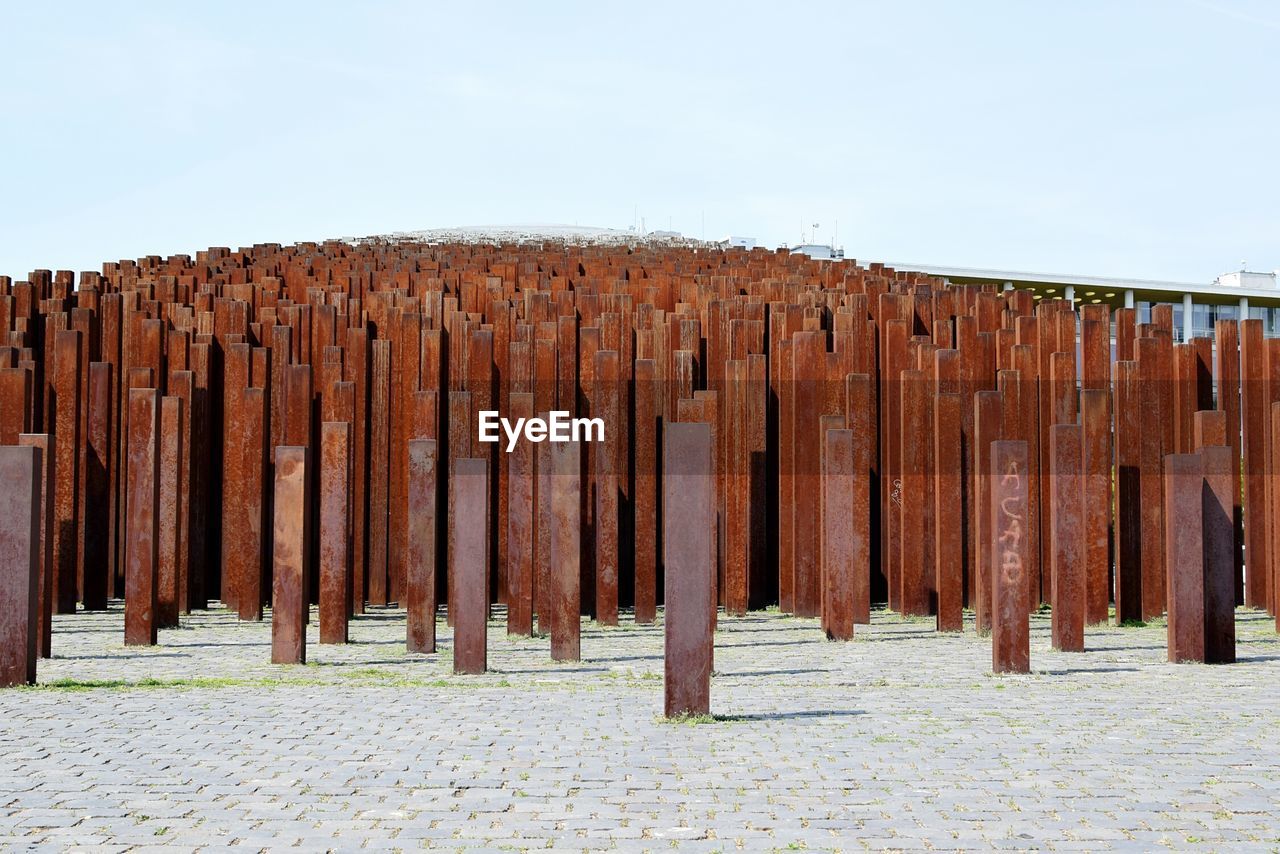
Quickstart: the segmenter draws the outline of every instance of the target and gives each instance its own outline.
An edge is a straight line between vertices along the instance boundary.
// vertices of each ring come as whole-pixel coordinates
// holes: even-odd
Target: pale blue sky
[[[638,211],[648,225],[716,238],[731,233],[794,244],[811,222],[862,259],[1206,281],[1246,259],[1253,270],[1280,268],[1280,3],[1223,0],[1146,2],[619,3],[11,3],[0,7],[4,70],[0,75],[0,272],[20,277],[34,267],[96,269],[106,259],[443,226],[533,222],[628,227]]]

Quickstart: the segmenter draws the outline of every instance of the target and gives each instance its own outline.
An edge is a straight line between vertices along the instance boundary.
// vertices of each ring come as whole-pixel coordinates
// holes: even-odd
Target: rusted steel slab
[[[1086,582],[1083,453],[1082,428],[1073,424],[1056,424],[1050,428],[1050,438],[1052,522],[1051,534],[1052,572],[1052,640],[1054,648],[1063,651],[1083,651],[1086,602]]]
[[[930,392],[925,372],[917,370],[902,371],[900,382],[900,466],[901,498],[898,511],[901,528],[899,547],[901,562],[898,573],[900,612],[909,616],[927,616],[930,612],[930,600],[933,584],[931,567],[926,564],[932,549],[926,549],[928,542],[926,523],[927,508],[932,507],[932,492],[925,450],[931,428],[929,408]]]
[[[1144,544],[1141,532],[1141,471],[1142,457],[1140,409],[1142,405],[1142,384],[1138,364],[1132,361],[1120,361],[1116,363],[1114,422],[1116,512],[1114,522],[1115,564],[1114,598],[1117,625],[1142,620],[1143,548]]]
[[[825,445],[823,457],[822,494],[823,547],[822,554],[823,601],[822,614],[827,638],[835,640],[850,640],[854,637],[855,575],[863,571],[860,558],[865,559],[865,538],[860,538],[855,531],[855,494],[860,474],[855,467],[854,431],[847,429],[827,429],[824,435]]]
[[[159,396],[155,389],[134,388],[129,390],[128,499],[125,533],[125,645],[154,645],[157,641],[157,630],[159,485]]]
[[[1002,402],[1000,393],[995,391],[979,391],[974,397],[975,472],[973,493],[979,505],[990,508],[993,500],[993,485],[990,474],[992,465],[991,450],[993,444],[1002,434],[1001,418]],[[991,568],[995,559],[992,551],[993,535],[991,527],[993,516],[989,512],[977,514],[976,534],[978,549],[978,561],[975,567],[972,606],[974,610],[976,630],[980,635],[990,631],[992,618],[992,585]],[[1025,480],[1025,466],[1022,471]]]
[[[1201,510],[1202,516],[1204,619],[1204,660],[1208,663],[1232,663],[1236,661],[1234,537],[1232,491],[1233,468],[1232,451],[1224,444],[1204,445],[1199,451],[1204,479]]]
[[[81,433],[80,429],[81,377],[80,366],[83,343],[79,330],[61,330],[56,333],[53,345],[53,380],[55,432],[58,438],[55,448],[55,517],[53,533],[54,569],[54,613],[75,613],[78,596],[77,584],[80,478]]]
[[[30,447],[40,450],[42,507],[40,513],[39,574],[37,588],[37,639],[38,657],[51,658],[51,637],[53,592],[51,532],[54,518],[53,495],[55,489],[54,452],[56,438],[47,434],[18,434],[17,446]]]
[[[634,610],[636,623],[649,624],[655,620],[657,599],[657,550],[658,546],[657,515],[657,445],[660,429],[655,406],[658,394],[654,360],[641,358],[635,364],[635,445],[634,449],[635,489],[634,536],[635,540],[634,585]]]
[[[321,424],[318,482],[319,492],[319,642],[323,644],[339,644],[348,642],[349,632],[348,617],[351,611],[351,562],[349,461],[351,440],[351,427],[347,422],[329,421]]]
[[[1027,515],[1027,443],[1020,441],[996,441],[991,444],[989,465],[991,526],[992,630],[993,671],[997,673],[1029,673],[1029,619],[1026,609],[1028,579],[1026,570],[1028,542],[1024,534]]]
[[[508,470],[506,581],[507,601],[507,630],[510,635],[531,636],[533,629],[533,572],[535,541],[535,520],[534,487],[535,474],[534,455],[535,444],[520,440],[507,456]],[[509,395],[508,412],[511,420],[532,418],[534,414],[534,394],[525,392],[514,392]]]
[[[439,445],[435,440],[417,439],[409,442],[408,523],[410,551],[406,568],[406,604],[407,612],[406,645],[408,652],[433,653],[436,649],[437,568],[439,468]]]
[[[594,470],[595,592],[595,615],[601,625],[617,625],[619,594],[619,535],[620,513],[619,506],[621,474],[619,443],[621,423],[618,352],[610,350],[599,350],[594,353],[593,388],[591,416],[602,418],[604,423],[604,441],[590,443],[595,449]]]
[[[1109,618],[1110,586],[1109,536],[1111,527],[1112,493],[1112,461],[1110,423],[1110,393],[1108,388],[1086,388],[1081,391],[1082,463],[1084,502],[1083,506],[1084,548],[1085,623],[1090,625],[1103,623]]]
[[[1241,404],[1239,326],[1235,320],[1216,320],[1215,325],[1215,364],[1216,408],[1225,412],[1227,441],[1233,452],[1233,482],[1232,486],[1234,542],[1233,548],[1235,599],[1237,604],[1244,604],[1243,574],[1244,560],[1242,547],[1244,543],[1240,461],[1242,452],[1241,431]]]
[[[1166,552],[1169,556],[1168,567],[1167,644],[1169,661],[1175,663],[1204,661],[1204,528],[1203,519],[1204,467],[1200,454],[1171,454],[1164,457],[1164,501],[1166,519]]]
[[[87,430],[85,454],[84,545],[87,558],[84,565],[83,602],[85,610],[105,610],[107,606],[108,584],[110,571],[112,491],[111,486],[113,420],[112,419],[113,381],[112,364],[105,362],[93,362],[89,368]]]
[[[455,461],[455,469],[450,476],[450,557],[455,588],[450,599],[450,607],[455,610],[453,653],[454,672],[458,674],[479,674],[487,670],[487,624],[489,600],[489,520],[488,507],[489,466],[487,458],[461,458]]]
[[[174,628],[178,627],[179,601],[179,557],[183,548],[181,521],[182,496],[187,488],[182,479],[182,465],[184,422],[183,400],[174,396],[165,396],[161,401],[159,448],[159,514],[157,524],[158,545],[157,600],[156,620],[158,628]]]
[[[1155,338],[1143,336],[1134,341],[1141,377],[1139,422],[1141,426],[1139,440],[1140,466],[1140,533],[1142,544],[1141,574],[1142,620],[1147,621],[1158,617],[1165,611],[1165,580],[1162,468],[1162,433],[1161,424],[1164,413],[1161,407],[1162,370],[1159,364],[1160,358],[1159,343]]]
[[[0,482],[5,486],[0,492],[0,688],[36,682],[40,626],[38,615],[40,594],[41,536],[43,508],[44,467],[41,449],[33,447],[0,446]]]
[[[848,375],[846,382],[847,393],[845,422],[853,434],[852,462],[854,474],[852,500],[852,517],[849,523],[853,537],[852,548],[854,567],[852,578],[852,611],[854,624],[870,624],[871,574],[874,570],[872,539],[877,532],[874,527],[872,487],[875,483],[874,461],[876,453],[876,419],[874,409],[876,387],[870,374]]]
[[[713,655],[712,590],[714,541],[713,439],[709,424],[685,423],[666,425],[663,438],[663,549],[667,589],[665,616],[665,715],[670,716],[710,714],[710,682]]]
[[[550,461],[551,547],[551,560],[549,586],[549,602],[551,659],[559,661],[576,661],[580,659],[580,562],[582,549],[581,536],[581,451],[579,442],[548,443]]]
[[[268,542],[266,529],[268,516],[267,449],[267,397],[263,389],[253,387],[243,390],[240,402],[240,423],[235,426],[239,435],[237,448],[228,451],[237,453],[242,474],[240,499],[241,505],[228,511],[224,509],[224,515],[236,524],[236,559],[232,565],[235,570],[236,605],[239,618],[248,621],[260,621],[263,615],[264,585],[268,576],[266,566]]]
[[[1267,554],[1269,550],[1264,504],[1266,483],[1265,450],[1269,426],[1269,415],[1266,402],[1267,358],[1261,322],[1255,318],[1240,321],[1240,415],[1242,431],[1242,464],[1244,556],[1245,561],[1244,604],[1256,608],[1268,608],[1270,604]]]
[[[962,532],[963,508],[960,501],[962,474],[961,454],[963,394],[946,392],[937,394],[935,401],[934,455],[936,476],[934,499],[935,527],[935,586],[937,594],[937,630],[946,632],[963,631],[963,541]]]
[[[277,664],[304,664],[306,660],[306,627],[308,607],[305,594],[305,561],[307,538],[307,449],[301,446],[283,445],[276,449],[274,489],[272,627],[271,662]]]

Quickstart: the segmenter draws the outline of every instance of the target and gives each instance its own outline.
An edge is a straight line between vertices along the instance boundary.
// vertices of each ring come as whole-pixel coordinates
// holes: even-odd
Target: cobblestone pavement
[[[982,848],[1280,850],[1280,640],[1263,614],[1240,611],[1240,663],[1232,667],[1166,664],[1163,626],[1091,629],[1084,655],[1051,652],[1047,617],[1033,618],[1032,676],[992,677],[988,639],[935,635],[931,623],[878,612],[852,643],[825,642],[815,622],[767,614],[719,621],[711,721],[663,723],[661,627],[583,628],[583,662],[557,666],[547,657],[547,639],[509,639],[498,621],[490,624],[490,673],[481,677],[452,677],[449,630],[439,623],[440,651],[430,656],[405,655],[403,612],[378,610],[353,621],[351,645],[318,647],[312,622],[308,666],[274,666],[269,663],[269,624],[240,623],[222,609],[193,615],[151,650],[123,649],[121,609],[55,618],[54,660],[41,663],[40,687],[0,691],[0,847],[190,848],[203,847],[339,849],[415,847],[732,850]]]

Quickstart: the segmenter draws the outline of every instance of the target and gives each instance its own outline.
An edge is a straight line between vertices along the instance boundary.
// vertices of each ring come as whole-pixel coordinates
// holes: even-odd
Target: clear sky
[[[550,223],[675,229],[694,236],[752,235],[765,244],[794,243],[811,230],[860,259],[1203,281],[1246,260],[1252,270],[1280,268],[1280,3],[1213,0],[1054,2],[614,3],[8,3],[0,7],[0,272],[22,278],[32,268],[96,269],[107,259],[455,225]]]

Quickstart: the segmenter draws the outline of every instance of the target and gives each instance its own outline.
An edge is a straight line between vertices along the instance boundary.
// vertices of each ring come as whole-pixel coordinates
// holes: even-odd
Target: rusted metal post
[[[1199,451],[1202,461],[1204,480],[1202,510],[1204,559],[1203,563],[1204,619],[1204,660],[1208,663],[1232,663],[1236,661],[1234,528],[1232,516],[1233,508],[1233,462],[1231,449],[1224,443],[1202,446]]]
[[[305,595],[305,561],[307,538],[306,462],[308,450],[303,446],[283,445],[276,448],[274,494],[272,629],[272,664],[304,664],[306,660],[306,619],[308,607]]]
[[[1169,662],[1204,661],[1204,607],[1205,601],[1204,578],[1203,507],[1204,475],[1203,462],[1199,454],[1171,454],[1164,457],[1164,494],[1168,564],[1167,644]]]
[[[593,391],[590,416],[602,418],[604,423],[604,442],[591,443],[595,449],[594,458],[595,602],[594,610],[597,622],[603,625],[618,625],[619,554],[618,541],[619,519],[619,454],[617,445],[622,421],[619,411],[618,352],[610,350],[597,350],[594,356]]]
[[[635,364],[635,518],[634,525],[635,547],[635,621],[647,625],[656,619],[657,588],[657,445],[660,429],[655,406],[658,392],[655,373],[655,363],[650,359],[640,359]]]
[[[457,588],[451,597],[450,606],[455,609],[453,655],[455,674],[481,674],[487,669],[487,623],[489,600],[489,497],[488,492],[489,458],[462,458],[457,460],[455,470],[450,477],[450,558],[453,563],[453,578]]]
[[[1084,493],[1082,430],[1077,425],[1057,424],[1050,428],[1051,489],[1052,587],[1051,593],[1052,615],[1052,639],[1054,648],[1063,651],[1079,652],[1084,650],[1084,635],[1086,596],[1085,588],[1086,578],[1083,499]]]
[[[129,391],[128,498],[126,522],[125,611],[125,645],[154,645],[157,641],[157,602],[159,490],[159,398],[156,389],[133,388]]]
[[[409,442],[408,519],[410,552],[407,565],[406,584],[407,631],[406,643],[408,652],[433,653],[437,647],[435,630],[437,574],[436,568],[438,467],[438,444],[435,440],[417,439]]]
[[[53,382],[55,431],[58,438],[55,447],[55,519],[53,532],[55,613],[74,613],[76,609],[80,480],[79,458],[81,441],[80,424],[80,367],[82,342],[80,331],[62,330],[55,334],[53,349]]]
[[[1112,492],[1112,461],[1110,437],[1109,390],[1104,388],[1086,388],[1080,392],[1083,453],[1084,500],[1083,504],[1084,550],[1085,622],[1090,625],[1106,622],[1109,615],[1110,586],[1109,535],[1111,524]]]
[[[40,627],[38,618],[41,550],[43,472],[42,451],[35,447],[0,446],[0,483],[5,485],[0,491],[0,687],[36,683]]]
[[[528,636],[532,634],[533,595],[533,568],[535,528],[534,481],[534,444],[522,440],[508,453],[507,546],[506,560],[507,594],[507,630],[509,634]],[[509,415],[512,420],[534,417],[534,394],[517,392],[509,395]]]
[[[55,437],[45,434],[23,434],[17,436],[17,446],[38,448],[41,468],[41,492],[42,506],[40,510],[39,574],[37,585],[37,621],[36,628],[38,657],[51,658],[51,634],[53,593],[51,532],[54,521],[53,495],[55,488],[55,457],[53,450],[56,444]]]
[[[855,468],[854,431],[847,429],[828,429],[824,435],[825,447],[823,457],[822,496],[823,546],[822,557],[823,601],[822,614],[827,637],[833,640],[851,640],[854,635],[854,575],[862,571],[860,556],[865,561],[865,539],[859,544],[854,521],[856,509],[854,497],[859,473]]]
[[[715,494],[713,480],[713,445],[710,425],[698,423],[667,424],[663,439],[663,534],[667,589],[665,617],[665,716],[670,717],[710,714],[710,681],[713,655],[712,584],[714,557]]]
[[[580,657],[580,568],[581,542],[581,451],[579,442],[549,443],[550,466],[551,524],[550,614],[551,658],[557,661],[577,661]]]
[[[989,474],[990,481],[991,547],[992,564],[990,570],[993,597],[992,630],[993,670],[997,673],[1029,673],[1029,619],[1026,608],[1027,594],[1027,557],[1028,543],[1025,533],[1027,513],[1027,447],[1024,441],[996,441],[991,444]]]
[[[181,459],[183,451],[184,415],[182,399],[166,395],[161,401],[159,451],[159,515],[157,523],[158,549],[157,624],[159,628],[174,628],[178,626],[179,603],[178,598],[178,570],[179,556],[183,547],[180,515],[181,499],[186,487],[182,479]]]
[[[992,623],[992,583],[991,569],[996,563],[996,554],[991,550],[994,537],[991,527],[993,517],[990,512],[993,495],[993,485],[990,477],[992,444],[1001,437],[1001,394],[995,391],[980,391],[974,395],[975,475],[974,495],[979,507],[988,507],[988,512],[976,514],[976,528],[978,561],[974,573],[972,605],[975,616],[975,629],[980,635],[990,631]]]
[[[937,593],[937,630],[946,632],[963,631],[963,508],[960,501],[962,476],[961,449],[963,394],[941,393],[936,396],[934,433],[936,477],[934,497],[936,548],[935,586]]]
[[[328,421],[321,424],[318,482],[319,490],[319,642],[323,644],[347,644],[349,637],[348,617],[351,611],[351,528],[349,516],[350,498],[349,466],[351,427],[347,422]],[[410,456],[410,473],[412,477],[412,456]],[[410,550],[415,545],[410,539]]]
[[[111,489],[111,472],[114,461],[111,451],[113,432],[112,405],[114,387],[112,365],[106,362],[93,362],[90,366],[89,376],[84,498],[85,562],[83,601],[85,610],[106,610],[110,567],[112,494]]]
[[[1140,511],[1142,498],[1140,487],[1141,454],[1139,410],[1141,406],[1141,383],[1137,362],[1119,361],[1115,364],[1116,378],[1114,417],[1115,421],[1115,466],[1116,512],[1114,526],[1116,548],[1115,561],[1115,617],[1117,625],[1142,620],[1142,568],[1143,546]]]

